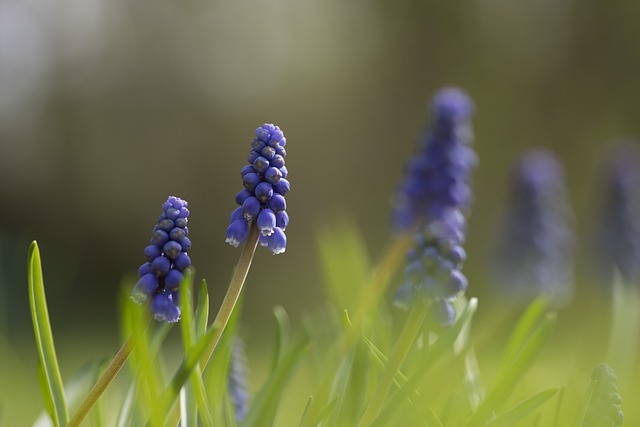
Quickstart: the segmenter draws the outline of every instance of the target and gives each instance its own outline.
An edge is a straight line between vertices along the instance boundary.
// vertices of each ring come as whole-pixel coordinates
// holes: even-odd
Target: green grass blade
[[[203,279],[201,283],[200,290],[198,297],[198,305],[196,311],[196,334],[197,338],[201,338],[206,332],[209,316],[209,297],[207,285],[206,281]]]
[[[273,425],[273,421],[281,395],[284,391],[286,382],[308,350],[309,337],[305,334],[301,333],[292,341],[287,352],[282,358],[276,369],[271,374],[265,383],[255,397],[243,425],[251,426],[264,425]]]
[[[131,425],[130,419],[131,417],[133,406],[135,394],[135,382],[132,382],[129,387],[127,393],[119,410],[115,426],[118,427],[126,427]]]
[[[345,218],[341,218],[337,221],[332,221],[331,225],[319,227],[316,239],[329,294],[335,305],[340,308],[349,308],[353,306],[359,291],[359,287],[364,285],[369,277],[370,265],[365,243],[356,223]]]
[[[542,317],[547,310],[548,306],[548,300],[542,296],[530,303],[512,331],[506,345],[503,359],[505,363],[509,363],[523,346],[526,341],[532,334],[535,329],[538,325]]]
[[[311,407],[313,400],[313,396],[310,396],[306,403],[299,425],[299,427],[305,426],[304,425],[307,419],[309,412],[309,408]]]
[[[498,409],[499,404],[505,401],[507,397],[513,390],[520,379],[531,366],[546,340],[553,330],[556,322],[556,317],[555,313],[548,313],[530,337],[509,364],[505,365],[499,375],[494,387],[469,421],[468,425],[473,426],[484,425],[492,412]]]
[[[475,298],[471,298],[454,325],[447,329],[429,348],[418,370],[409,377],[406,385],[396,392],[392,398],[385,404],[372,426],[379,427],[385,426],[393,415],[401,406],[404,401],[409,400],[426,374],[430,371],[433,366],[448,350],[452,351],[454,343],[465,325],[470,322],[478,306],[478,300]]]
[[[559,388],[551,388],[536,394],[515,406],[515,407],[501,415],[487,425],[487,427],[507,427],[513,425],[525,416],[534,411],[558,392]]]
[[[58,364],[46,301],[40,254],[37,242],[33,241],[29,249],[28,262],[28,276],[29,298],[34,331],[40,360],[42,362],[45,384],[45,390],[48,396],[44,399],[49,399],[53,404],[52,418],[55,426],[64,426],[68,421],[68,416],[64,393],[64,388]]]
[[[271,370],[275,370],[283,355],[290,338],[290,322],[286,310],[280,306],[275,306],[273,309],[273,314],[276,325],[275,336],[274,355]]]

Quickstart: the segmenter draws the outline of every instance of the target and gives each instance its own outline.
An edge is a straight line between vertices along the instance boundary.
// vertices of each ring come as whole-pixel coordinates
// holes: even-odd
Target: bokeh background
[[[277,258],[260,249],[248,279],[243,325],[253,339],[268,335],[272,305],[282,304],[295,320],[324,302],[323,277],[317,264],[316,235],[343,214],[357,221],[374,260],[390,241],[389,215],[393,191],[429,117],[428,101],[433,92],[442,85],[463,86],[476,101],[475,133],[480,165],[475,176],[475,201],[467,245],[470,295],[491,296],[489,263],[513,161],[527,147],[544,146],[554,150],[565,164],[578,237],[577,282],[583,284],[590,275],[586,261],[589,230],[598,201],[597,168],[610,140],[640,133],[640,7],[639,3],[572,0],[470,1],[257,0],[242,2],[219,0],[132,2],[121,0],[0,0],[0,223],[0,356],[20,361],[26,382],[35,378],[36,355],[28,309],[25,261],[29,242],[37,238],[42,251],[49,308],[64,375],[74,370],[81,360],[114,352],[118,343],[116,303],[121,280],[137,268],[163,201],[172,194],[189,200],[193,259],[198,279],[206,278],[217,306],[240,252],[223,242],[254,128],[267,121],[282,126],[289,141],[287,163],[293,190],[288,196],[288,251]],[[24,392],[18,384],[11,394]]]

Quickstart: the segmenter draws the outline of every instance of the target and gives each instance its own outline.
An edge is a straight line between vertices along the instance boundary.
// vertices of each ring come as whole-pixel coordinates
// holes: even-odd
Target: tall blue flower
[[[236,337],[233,343],[228,374],[228,388],[230,399],[233,405],[235,418],[238,423],[242,422],[246,416],[249,410],[249,402],[250,396],[247,384],[247,362],[244,342],[241,338]]]
[[[290,189],[290,184],[287,179],[288,173],[285,163],[286,149],[285,151],[286,139],[279,127],[272,124],[264,124],[255,130],[256,136],[252,142],[247,164],[241,170],[244,188],[237,194],[235,199],[239,207],[232,212],[229,226],[226,233],[226,242],[236,247],[247,240],[250,225],[254,220],[260,232],[259,241],[260,245],[269,248],[274,255],[284,252],[286,248],[286,236],[284,232],[288,225],[289,219],[286,209],[285,195]]]
[[[471,203],[471,173],[477,163],[477,158],[470,146],[472,141],[471,120],[474,109],[473,103],[465,92],[457,88],[443,88],[433,97],[433,126],[427,131],[419,151],[408,164],[405,181],[401,184],[397,193],[393,220],[395,228],[400,231],[415,230],[414,247],[410,249],[406,257],[405,282],[396,292],[394,304],[406,309],[418,296],[433,301],[432,312],[436,321],[443,325],[450,325],[455,320],[454,298],[467,289],[467,278],[460,272],[467,255],[462,247],[466,233],[466,216]]]
[[[144,255],[147,261],[138,268],[139,280],[132,291],[132,299],[140,304],[151,300],[151,311],[155,319],[159,321],[176,322],[180,319],[179,298],[179,289],[184,277],[185,270],[192,264],[188,254],[192,243],[188,237],[187,219],[190,213],[187,207],[187,202],[174,196],[170,196],[162,206],[162,212],[153,231],[149,246],[144,249]]]
[[[616,269],[626,281],[640,285],[640,150],[635,142],[627,141],[615,147],[608,158],[605,165],[605,189],[596,236],[596,254],[595,261],[605,279],[611,280]]]
[[[571,295],[573,235],[570,226],[570,212],[565,189],[564,171],[561,164],[553,153],[544,149],[534,149],[525,153],[516,165],[513,173],[511,197],[505,217],[500,226],[500,237],[496,260],[496,272],[505,292],[514,297],[526,299],[542,294],[551,294],[560,303]]]

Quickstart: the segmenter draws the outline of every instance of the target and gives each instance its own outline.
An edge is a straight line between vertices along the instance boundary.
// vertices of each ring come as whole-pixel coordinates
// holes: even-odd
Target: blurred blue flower
[[[551,295],[556,303],[565,302],[571,296],[572,286],[572,265],[573,235],[570,225],[570,211],[566,193],[563,167],[553,153],[544,149],[532,149],[525,153],[517,163],[513,171],[511,195],[505,216],[499,227],[499,239],[496,260],[496,274],[504,292],[518,299],[529,299],[542,294]]]
[[[431,129],[427,132],[420,151],[409,161],[405,181],[399,186],[394,207],[394,227],[400,231],[414,230],[414,247],[407,252],[404,284],[396,292],[394,304],[402,308],[408,308],[418,296],[433,301],[432,310],[434,320],[444,326],[452,324],[455,319],[455,309],[453,305],[456,296],[467,289],[467,278],[460,272],[467,255],[462,247],[466,233],[466,215],[471,203],[471,173],[477,163],[476,153],[469,147],[472,137],[470,121],[474,110],[473,103],[466,93],[456,88],[444,88],[437,92],[433,99],[433,110],[434,118]]]
[[[233,343],[228,374],[228,388],[230,399],[233,405],[235,414],[235,418],[238,423],[242,422],[246,416],[249,410],[249,401],[250,397],[247,384],[247,361],[244,343],[242,339],[236,336]]]
[[[411,231],[415,226],[429,223],[441,219],[453,210],[466,211],[470,206],[472,199],[472,192],[470,186],[471,174],[477,163],[476,154],[470,146],[473,140],[473,134],[470,123],[474,110],[473,103],[465,92],[458,88],[449,87],[439,90],[435,95],[432,103],[433,121],[431,126],[426,132],[418,151],[410,160],[406,166],[405,178],[396,191],[393,207],[393,225],[395,230],[400,232]]]
[[[179,289],[184,277],[185,270],[190,267],[191,261],[187,253],[191,247],[191,243],[188,237],[187,219],[190,213],[187,207],[187,202],[174,196],[170,196],[162,206],[162,212],[152,234],[151,244],[144,249],[144,255],[147,261],[138,268],[139,280],[132,291],[132,299],[139,304],[151,301],[151,311],[154,318],[159,321],[176,322],[180,319],[179,298]]]
[[[255,219],[260,232],[259,242],[261,246],[268,247],[274,255],[286,251],[286,236],[284,232],[288,223],[288,216],[286,212],[286,202],[284,196],[290,189],[290,185],[287,179],[288,172],[285,163],[286,149],[285,151],[286,139],[279,127],[272,124],[265,124],[255,130],[255,137],[251,144],[252,148],[248,156],[248,164],[243,167],[241,171],[242,180],[245,188],[238,193],[235,199],[239,207],[232,213],[226,235],[226,242],[236,247],[247,240],[249,232],[249,226]]]
[[[614,148],[605,162],[604,191],[601,209],[596,231],[595,261],[604,279],[610,282],[616,269],[626,281],[631,283],[640,284],[640,149],[637,144],[631,141],[625,141]]]

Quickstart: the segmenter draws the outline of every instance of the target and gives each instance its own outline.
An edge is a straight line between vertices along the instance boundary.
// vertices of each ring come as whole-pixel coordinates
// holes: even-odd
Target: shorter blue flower
[[[249,404],[250,396],[247,385],[247,362],[244,343],[239,337],[236,337],[233,343],[231,354],[230,363],[228,371],[228,388],[230,399],[233,405],[235,418],[237,422],[242,422],[246,416],[249,410]]]
[[[283,232],[288,225],[289,218],[286,212],[286,201],[284,196],[290,189],[290,183],[286,178],[288,174],[284,159],[286,155],[286,139],[280,128],[272,124],[265,124],[255,130],[255,138],[251,144],[251,150],[247,158],[249,164],[244,166],[241,170],[242,181],[245,188],[236,195],[235,200],[239,207],[235,209],[231,215],[226,234],[226,242],[236,247],[245,242],[248,238],[250,225],[255,221],[260,232],[259,241],[260,245],[268,248],[274,255],[286,251],[286,236]]]
[[[541,294],[551,295],[557,305],[565,303],[572,294],[572,261],[573,235],[570,225],[570,211],[565,188],[564,171],[561,163],[553,153],[545,149],[532,149],[525,153],[516,164],[511,180],[512,186],[511,195],[504,218],[500,224],[499,235],[500,239],[496,256],[496,273],[503,292],[517,299],[529,299]]]
[[[622,141],[615,146],[606,161],[604,171],[604,192],[596,230],[595,255],[594,264],[605,281],[610,283],[617,271],[625,281],[640,286],[640,191],[640,146],[637,141]]]
[[[144,256],[147,261],[138,268],[139,280],[134,287],[132,294],[132,299],[139,304],[151,301],[151,314],[158,321],[176,322],[180,319],[179,298],[179,289],[184,277],[184,273],[191,266],[191,261],[187,253],[192,245],[188,237],[187,218],[190,214],[185,201],[171,195],[162,206],[163,212],[158,219],[158,223],[153,230],[151,244],[144,249]]]

